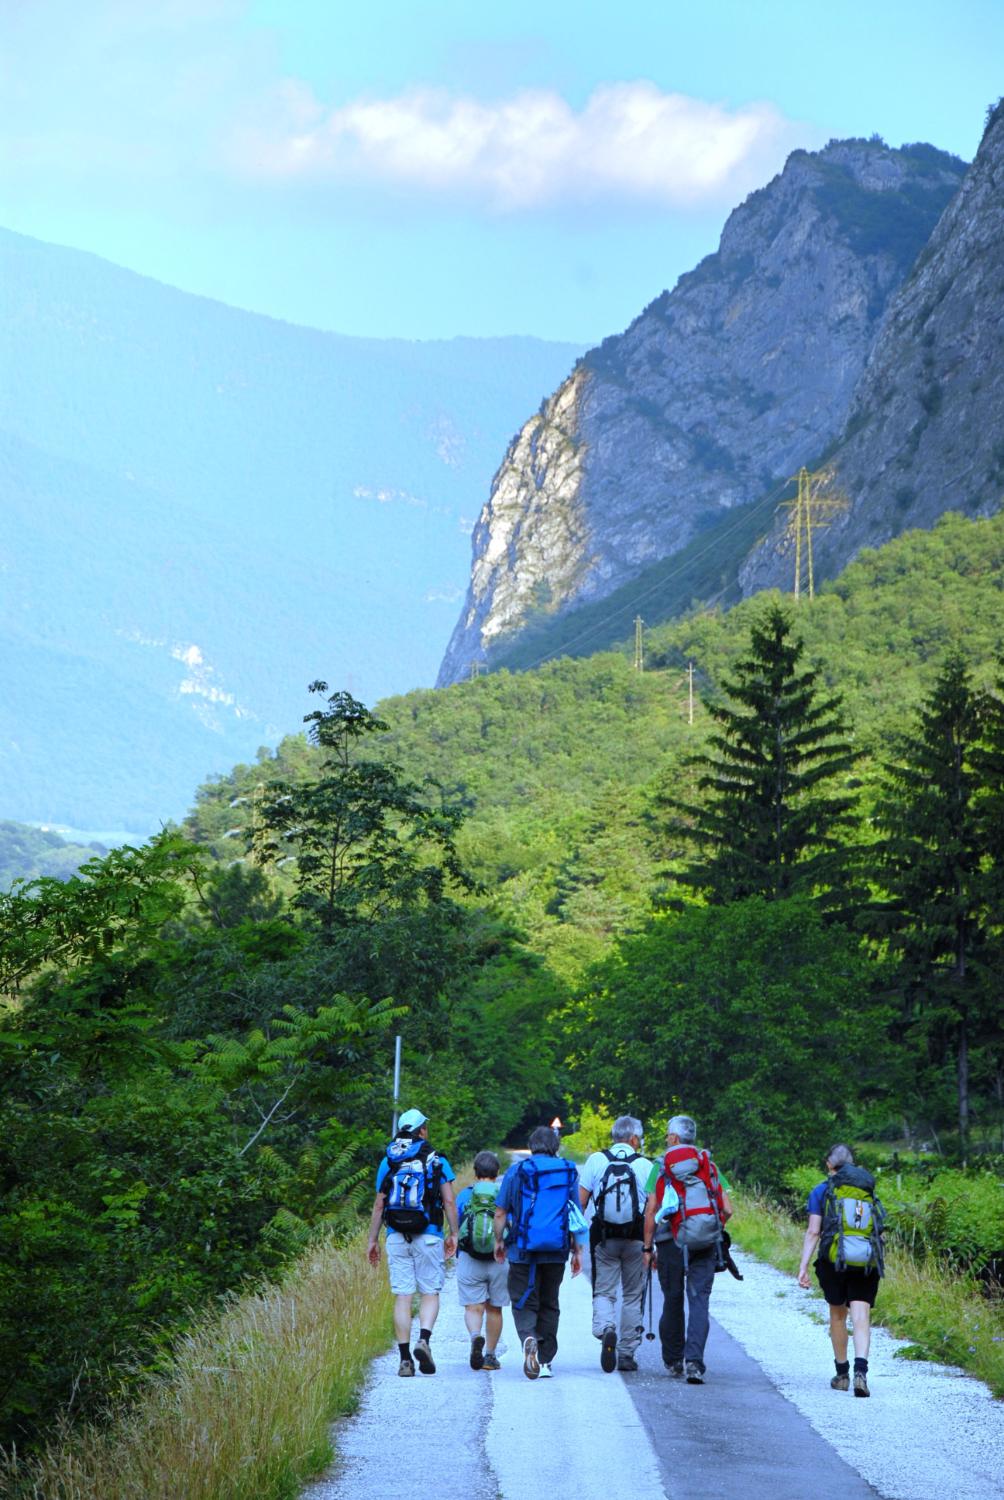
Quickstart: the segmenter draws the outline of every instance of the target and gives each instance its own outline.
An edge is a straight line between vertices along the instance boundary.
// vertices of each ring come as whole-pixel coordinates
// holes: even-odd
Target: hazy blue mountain
[[[350,338],[290,325],[177,291],[88,255],[0,231],[0,472],[5,520],[0,536],[0,641],[4,690],[0,700],[0,813],[23,821],[141,832],[183,812],[198,781],[300,725],[309,681],[319,675],[367,700],[433,681],[441,644],[467,582],[470,529],[499,458],[526,409],[565,375],[580,349],[527,338],[415,342]]]

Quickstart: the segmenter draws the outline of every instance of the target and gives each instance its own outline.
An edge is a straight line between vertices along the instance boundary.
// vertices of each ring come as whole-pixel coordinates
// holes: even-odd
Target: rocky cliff
[[[929,526],[948,509],[979,516],[999,509],[1004,493],[1004,102],[992,113],[978,152],[960,190],[941,219],[907,281],[892,300],[873,349],[854,394],[844,432],[827,463],[831,488],[850,500],[850,506],[813,543],[819,575],[833,576],[865,545],[881,545],[906,527]],[[776,531],[748,557],[739,574],[744,594],[772,585],[791,587],[790,547]]]
[[[474,533],[471,585],[439,674],[440,686],[459,679],[533,622],[607,595],[657,560],[677,551],[736,507],[756,499],[803,464],[811,463],[843,430],[858,383],[889,304],[961,182],[965,164],[926,145],[890,150],[880,142],[834,142],[818,153],[794,152],[781,174],[731,214],[716,252],[651,304],[622,335],[609,338],[580,361],[572,375],[516,435],[500,467]]]

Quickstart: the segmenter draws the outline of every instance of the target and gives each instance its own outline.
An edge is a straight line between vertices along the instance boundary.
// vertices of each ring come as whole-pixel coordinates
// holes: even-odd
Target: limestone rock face
[[[793,152],[781,174],[731,213],[717,251],[651,304],[623,334],[609,338],[580,361],[571,376],[525,425],[509,447],[474,531],[471,585],[440,671],[439,686],[461,679],[541,616],[604,597],[653,562],[680,549],[734,507],[759,497],[838,438],[888,305],[961,181],[965,164],[930,147],[887,148],[879,142],[833,142],[819,153]]]
[[[905,284],[893,299],[853,398],[844,432],[826,467],[832,471],[832,487],[850,501],[852,507],[816,537],[814,549],[819,576],[833,576],[865,546],[878,546],[907,527],[929,527],[948,509],[981,516],[998,510],[1004,494],[1004,106],[997,106],[962,187],[945,212]],[[790,545],[776,531],[748,557],[739,574],[744,594],[772,585],[791,586]]]

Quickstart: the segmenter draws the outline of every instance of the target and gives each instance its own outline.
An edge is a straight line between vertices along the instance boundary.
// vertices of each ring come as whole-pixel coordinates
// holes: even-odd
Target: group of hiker
[[[677,1114],[668,1122],[665,1152],[655,1162],[646,1156],[642,1121],[625,1114],[612,1125],[610,1147],[591,1154],[580,1171],[561,1155],[558,1130],[542,1124],[530,1133],[527,1152],[502,1174],[498,1155],[483,1150],[474,1159],[474,1182],[455,1196],[453,1167],[430,1143],[428,1119],[416,1108],[403,1115],[378,1169],[368,1248],[371,1265],[380,1264],[380,1227],[384,1227],[401,1376],[436,1373],[431,1344],[448,1259],[457,1254],[456,1283],[470,1341],[470,1366],[476,1370],[498,1371],[504,1307],[510,1307],[528,1379],[549,1378],[558,1348],[559,1290],[569,1263],[573,1277],[580,1273],[588,1244],[592,1281],[592,1327],[603,1372],[636,1372],[646,1299],[651,1320],[652,1274],[657,1274],[664,1299],[658,1329],[664,1366],[670,1375],[693,1385],[704,1384],[710,1298],[717,1272],[725,1270],[742,1279],[731,1257],[727,1223],[733,1212],[726,1181],[707,1151],[698,1147],[694,1118]],[[846,1314],[852,1315],[855,1353],[853,1391],[866,1397],[870,1316],[882,1270],[882,1211],[871,1175],[855,1164],[849,1147],[836,1144],[826,1156],[827,1177],[811,1192],[799,1280],[806,1287],[813,1252],[821,1288],[830,1308],[830,1333],[835,1359],[834,1390],[851,1389]],[[411,1346],[413,1297],[419,1296],[419,1339]]]

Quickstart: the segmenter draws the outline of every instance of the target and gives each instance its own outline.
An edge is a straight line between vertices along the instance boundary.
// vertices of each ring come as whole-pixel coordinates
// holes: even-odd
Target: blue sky
[[[780,168],[789,149],[877,131],[892,144],[924,139],[969,158],[978,144],[985,108],[1004,89],[1004,6],[997,0],[844,1],[708,0],[701,6],[669,0],[509,0],[492,7],[467,0],[185,0],[11,0],[1,6],[0,222],[23,233],[88,250],[172,284],[261,312],[347,333],[411,338],[518,333],[593,342],[617,330],[715,245],[728,210]]]

